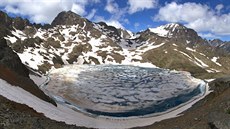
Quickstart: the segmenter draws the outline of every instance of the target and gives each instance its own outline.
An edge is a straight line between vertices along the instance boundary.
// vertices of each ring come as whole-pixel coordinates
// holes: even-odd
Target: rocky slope
[[[5,38],[14,51],[18,54],[24,64],[40,72],[45,73],[49,71],[52,67],[57,68],[62,67],[62,65],[75,63],[80,64],[135,64],[146,63],[158,66],[164,68],[189,71],[195,76],[202,78],[210,78],[228,73],[230,68],[229,62],[230,62],[229,54],[227,51],[223,52],[221,47],[213,46],[207,41],[198,36],[198,35],[194,30],[187,28],[181,24],[173,23],[154,28],[150,28],[144,31],[133,34],[126,30],[109,26],[102,22],[98,23],[94,23],[72,12],[68,11],[69,12],[61,12],[54,20],[51,25],[41,26],[29,24],[23,24],[26,20],[21,24],[26,26],[18,29],[11,23],[9,28],[14,28],[12,29],[8,29],[9,33]]]
[[[58,122],[47,118],[43,116],[43,114],[38,113],[34,110],[26,105],[16,103],[9,100],[1,96],[0,97],[0,103],[1,101],[0,108],[0,128],[3,129],[16,129],[20,128],[27,129],[67,129],[65,128],[72,129],[86,129],[82,127],[78,127],[71,125],[66,125],[66,124],[62,122]]]

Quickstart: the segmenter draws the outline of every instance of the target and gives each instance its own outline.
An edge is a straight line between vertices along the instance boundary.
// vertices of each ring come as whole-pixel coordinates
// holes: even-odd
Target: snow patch
[[[186,47],[186,50],[193,51],[191,52],[196,52],[196,50],[188,47]]]
[[[163,37],[167,37],[169,32],[170,31],[166,30],[164,26],[159,26],[161,27],[153,28],[149,28],[150,31],[158,35],[159,36]]]
[[[172,45],[177,47],[179,45],[174,44]]]
[[[25,40],[27,38],[26,34],[25,34],[21,31],[16,29],[15,31],[11,31],[12,34],[22,40]]]
[[[203,68],[210,67],[201,60],[196,57],[194,57],[196,61],[198,61],[200,65],[199,66]]]
[[[5,39],[10,41],[11,43],[15,43],[17,40],[17,38],[15,37],[8,36],[6,37],[5,38]]]
[[[218,57],[214,57],[210,60],[213,62],[217,65],[219,66],[223,66],[221,64],[216,61],[220,58]]]

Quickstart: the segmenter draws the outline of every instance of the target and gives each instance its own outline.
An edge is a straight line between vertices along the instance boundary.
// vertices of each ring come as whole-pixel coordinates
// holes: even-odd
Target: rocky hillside
[[[16,103],[5,98],[1,96],[0,97],[0,103],[1,101],[0,110],[0,128],[3,129],[16,129],[20,128],[27,129],[85,129],[87,128],[72,126],[74,125],[67,125],[63,122],[59,122],[46,118],[43,114],[39,113],[38,113],[34,110],[26,105]]]
[[[223,49],[228,46],[222,47],[218,45],[214,45],[208,41],[201,38],[195,31],[177,23],[173,23],[154,28],[150,28],[144,31],[134,34],[129,31],[122,29],[118,29],[102,22],[98,23],[94,23],[70,11],[66,12],[61,12],[53,21],[51,25],[39,26],[41,25],[33,25],[22,19],[16,24],[14,21],[21,18],[10,18],[2,12],[6,18],[4,23],[8,32],[4,36],[11,48],[17,53],[24,64],[33,69],[43,73],[47,72],[52,68],[59,68],[66,64],[71,64],[75,63],[80,64],[134,64],[136,65],[145,63],[145,65],[153,65],[164,68],[189,71],[195,76],[202,78],[211,78],[229,73],[230,69],[230,58],[228,50],[223,52]],[[18,24],[22,24],[22,28],[18,28]]]
[[[70,128],[78,129],[81,127],[79,127],[68,125],[62,122],[58,122],[47,118],[41,113],[36,112],[35,110],[31,108],[26,105],[17,103],[9,100],[1,95],[0,96],[0,103],[1,101],[0,108],[0,128],[3,129],[27,128],[46,128],[48,129],[53,128],[57,129]],[[29,77],[29,71],[25,65],[23,65],[20,59],[16,53],[9,47],[8,47],[5,39],[0,39],[0,87],[4,86],[3,81],[7,83],[10,87],[14,87],[19,89],[21,88],[26,91],[30,93],[44,101],[48,102],[54,105],[56,105],[56,103],[43,93],[38,87]],[[12,92],[13,95],[15,100],[21,99],[22,98],[17,98],[15,94],[18,94]],[[8,87],[4,87],[1,91],[2,92],[6,92],[7,88]],[[26,98],[29,99],[31,98]]]

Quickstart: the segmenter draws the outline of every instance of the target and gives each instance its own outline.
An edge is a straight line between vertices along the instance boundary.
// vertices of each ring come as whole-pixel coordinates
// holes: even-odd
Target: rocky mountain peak
[[[221,45],[224,44],[224,41],[223,41],[219,39],[212,39],[214,40],[210,40],[208,41],[210,45],[216,47]]]
[[[129,39],[133,37],[134,37],[134,33],[130,31],[125,29],[119,28],[118,31],[119,33],[121,38],[125,39]]]
[[[19,30],[24,30],[26,26],[31,26],[31,24],[28,19],[22,19],[21,17],[17,17],[13,19],[12,22],[12,26]]]
[[[163,25],[156,28],[149,28],[150,31],[158,35],[158,36],[171,38],[177,36],[181,35],[182,33],[186,33],[190,31],[194,31],[195,32],[194,30],[188,28],[181,24],[177,23],[168,23],[170,24]]]
[[[5,12],[1,11],[0,12],[0,20],[1,18],[0,23],[2,25],[10,25],[12,21],[12,20]]]
[[[51,24],[52,26],[61,25],[77,25],[79,24],[80,26],[84,26],[84,22],[89,22],[87,19],[83,18],[79,15],[71,11],[63,11],[57,15]]]
[[[102,31],[106,32],[108,36],[113,37],[115,36],[116,37],[120,38],[121,34],[120,29],[118,29],[113,26],[108,25],[104,22],[99,22],[95,24],[99,25],[102,30]]]
[[[176,42],[192,43],[194,44],[198,43],[203,42],[202,38],[199,36],[198,36],[197,32],[192,29],[188,28],[185,26],[181,24],[177,23],[172,23],[164,25],[163,25],[156,28],[149,28],[148,31],[153,33],[158,36],[162,37],[166,38],[164,37],[176,40]]]
[[[188,28],[183,25],[179,23],[170,23],[162,26],[159,26],[165,29],[173,32],[173,31],[177,30],[181,29],[179,30],[188,29]]]

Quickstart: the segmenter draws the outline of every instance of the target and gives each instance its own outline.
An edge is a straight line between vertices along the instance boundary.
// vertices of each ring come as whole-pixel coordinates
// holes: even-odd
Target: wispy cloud
[[[109,12],[110,13],[115,13],[119,11],[119,7],[117,3],[114,2],[114,0],[107,0],[107,3],[105,7],[105,10]]]
[[[97,11],[96,9],[92,9],[90,13],[85,17],[90,20],[95,16],[95,15]]]
[[[157,7],[158,3],[158,0],[128,0],[129,9],[129,13],[132,14],[137,12],[142,11],[146,9],[151,9]]]

